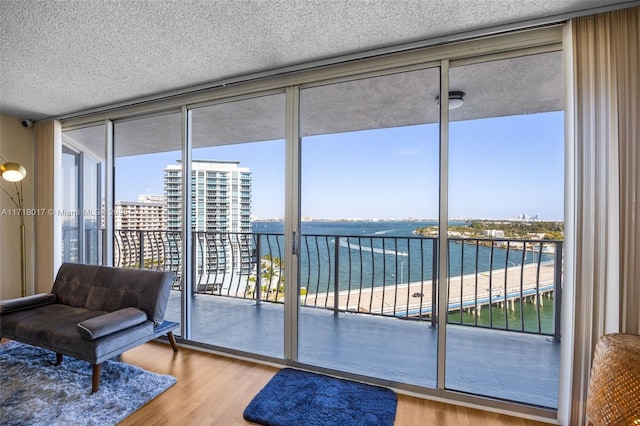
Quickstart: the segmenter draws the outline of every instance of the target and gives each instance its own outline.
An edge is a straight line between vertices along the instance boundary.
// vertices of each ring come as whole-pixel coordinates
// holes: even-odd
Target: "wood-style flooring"
[[[159,373],[174,375],[177,379],[177,384],[141,408],[123,421],[120,425],[215,425],[228,426],[253,424],[244,420],[242,416],[243,411],[251,400],[279,369],[273,367],[225,357],[185,348],[174,354],[166,343],[150,342],[127,352],[122,357],[122,361]],[[485,425],[524,426],[545,425],[543,423],[406,396],[399,394],[395,426],[446,425],[464,426],[468,425],[481,426]]]

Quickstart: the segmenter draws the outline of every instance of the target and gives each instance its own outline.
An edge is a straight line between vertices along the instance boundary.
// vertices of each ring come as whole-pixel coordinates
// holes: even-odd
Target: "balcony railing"
[[[182,269],[181,254],[182,240],[180,231],[140,230],[116,230],[114,237],[114,265],[120,267],[130,267],[163,270],[174,272],[175,278],[173,285],[173,289],[177,290],[181,289],[182,277]]]
[[[300,302],[302,306],[329,310],[400,318],[438,323],[438,296],[437,273],[438,261],[437,238],[409,237],[302,235],[300,243]],[[559,339],[560,304],[562,287],[562,241],[449,238],[448,303],[448,323],[546,335]],[[257,304],[264,302],[283,303],[286,283],[284,279],[284,239],[283,234],[192,232],[192,293],[256,300]],[[176,273],[175,289],[181,289],[183,282],[180,233],[172,231],[116,231],[115,262],[117,266],[170,270]]]

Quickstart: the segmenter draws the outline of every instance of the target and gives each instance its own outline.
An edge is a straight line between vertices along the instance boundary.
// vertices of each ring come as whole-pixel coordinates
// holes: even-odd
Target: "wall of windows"
[[[427,49],[349,64],[158,101],[158,105],[133,106],[121,117],[105,112],[63,124],[76,127],[100,118],[114,130],[103,139],[113,152],[114,210],[104,223],[113,230],[113,263],[125,267],[148,267],[172,270],[178,275],[168,317],[181,322],[181,338],[215,350],[357,378],[431,396],[478,402],[472,395],[495,398],[494,407],[553,417],[557,402],[557,387],[550,387],[548,400],[533,400],[517,391],[528,378],[519,376],[509,384],[500,380],[483,349],[489,332],[503,357],[519,357],[510,347],[515,332],[522,339],[543,334],[463,320],[456,324],[448,312],[475,315],[481,305],[492,311],[494,280],[484,289],[484,278],[526,286],[519,273],[527,263],[514,261],[496,239],[503,231],[497,226],[480,236],[493,242],[476,243],[473,260],[455,254],[479,236],[460,229],[476,220],[502,221],[524,216],[562,220],[562,208],[551,204],[562,198],[562,76],[559,29],[545,29],[539,33],[510,36],[509,52],[496,40],[475,41],[450,48]],[[471,274],[475,287],[472,309],[465,293],[455,301],[456,285]],[[557,381],[558,342],[551,342],[550,358],[539,362],[552,364],[549,377]],[[553,263],[557,291],[560,264],[538,252],[534,268]],[[503,291],[500,308],[505,313],[513,304]],[[536,236],[518,235],[525,253],[530,241]],[[485,306],[478,296],[488,291],[490,301]],[[514,388],[503,395],[494,391],[505,386]],[[473,386],[485,374],[493,380]],[[462,367],[477,366],[469,375]],[[527,300],[522,292],[514,299]],[[464,375],[470,382],[455,381]]]

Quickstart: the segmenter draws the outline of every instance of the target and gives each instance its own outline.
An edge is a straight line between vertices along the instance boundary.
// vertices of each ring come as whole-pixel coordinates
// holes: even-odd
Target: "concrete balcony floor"
[[[400,383],[430,388],[436,388],[437,331],[429,322],[405,320],[352,313],[341,313],[335,317],[332,311],[310,308],[300,308],[298,361],[305,364],[367,376],[388,381],[390,386]],[[550,337],[465,326],[449,325],[447,330],[446,387],[453,390],[550,408],[557,408],[560,345],[553,342]],[[283,304],[263,303],[256,305],[255,301],[197,294],[193,306],[192,341],[275,358],[282,359],[284,351],[284,308]],[[179,322],[180,293],[172,291],[167,319]]]

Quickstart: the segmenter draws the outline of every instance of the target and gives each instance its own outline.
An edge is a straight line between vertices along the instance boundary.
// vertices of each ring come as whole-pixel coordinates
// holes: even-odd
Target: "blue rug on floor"
[[[377,426],[394,425],[397,400],[395,393],[389,389],[302,371],[286,368],[276,374],[254,398],[244,411],[244,418],[252,422],[268,426],[318,425],[327,426],[331,425],[342,426]]]
[[[96,394],[91,394],[92,370],[90,363],[66,357],[59,366],[55,365],[56,354],[53,352],[17,342],[11,341],[0,345],[0,420],[1,426],[16,425],[101,425],[115,425],[146,403],[176,383],[176,379],[171,376],[152,373],[135,366],[113,361],[103,362],[100,387]]]

